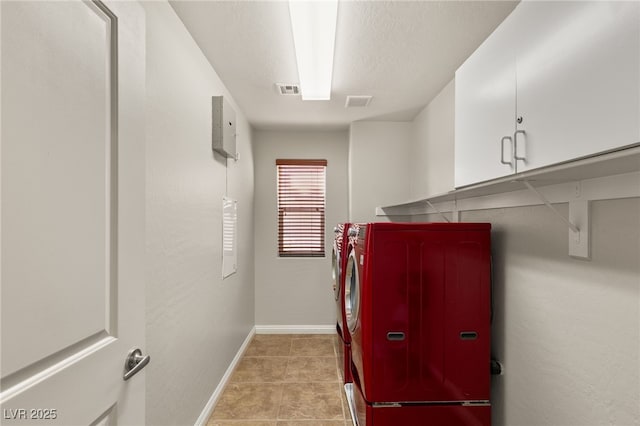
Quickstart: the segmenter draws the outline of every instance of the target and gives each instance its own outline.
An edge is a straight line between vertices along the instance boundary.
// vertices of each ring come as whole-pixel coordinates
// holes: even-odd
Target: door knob
[[[126,381],[136,374],[146,366],[150,361],[150,355],[144,356],[142,355],[142,351],[138,348],[130,350],[125,361],[125,372],[122,378]]]

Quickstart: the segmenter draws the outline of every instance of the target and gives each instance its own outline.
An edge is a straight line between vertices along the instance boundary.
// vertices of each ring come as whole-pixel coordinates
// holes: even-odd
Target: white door
[[[456,72],[455,79],[455,186],[460,187],[516,173],[512,150],[513,134],[515,130],[516,89],[515,58],[515,40],[518,28],[514,25],[513,14],[517,14],[517,8],[483,43]]]
[[[559,2],[523,2],[517,7],[527,18],[519,23],[519,38],[517,42],[517,115],[523,118],[516,125],[526,133],[518,135],[517,153],[524,161],[518,161],[517,171],[521,172],[618,148],[639,142],[640,124],[638,120],[640,110],[640,3],[613,1],[565,1]]]
[[[140,347],[144,352],[144,96],[145,81],[144,12],[138,2],[98,2],[70,0],[61,2],[0,1],[1,25],[1,333],[1,420],[3,424],[49,424],[72,425],[105,424],[144,424],[144,371],[123,381],[125,358],[130,349]]]

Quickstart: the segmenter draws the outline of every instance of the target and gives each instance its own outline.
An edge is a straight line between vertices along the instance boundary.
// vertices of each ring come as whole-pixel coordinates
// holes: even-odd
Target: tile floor
[[[339,347],[338,337],[333,335],[255,335],[222,394],[206,426],[351,426],[352,422],[339,375],[336,351]]]

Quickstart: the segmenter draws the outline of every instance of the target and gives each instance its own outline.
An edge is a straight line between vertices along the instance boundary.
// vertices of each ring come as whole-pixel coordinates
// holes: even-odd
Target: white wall
[[[315,131],[256,131],[254,135],[255,169],[255,289],[256,293],[255,308],[257,325],[318,325],[335,326],[336,321],[334,300],[331,288],[331,254],[335,224],[347,221],[347,175],[348,131],[319,132]],[[277,226],[276,169],[275,162],[276,158],[291,158],[324,159],[328,161],[327,170],[325,258],[279,258],[277,254]]]
[[[454,99],[455,86],[453,79],[414,119],[412,129],[412,142],[409,148],[410,192],[410,199],[419,199],[438,194],[445,193],[454,189],[454,175],[452,166],[454,159],[454,120],[455,116]]]
[[[491,221],[494,228],[493,248],[495,280],[496,316],[493,328],[493,347],[495,355],[505,363],[505,375],[494,380],[493,393],[495,397],[494,425],[640,425],[640,362],[639,349],[640,327],[640,199],[592,202],[592,260],[587,262],[568,257],[567,229],[546,206],[466,213],[461,218],[467,221]],[[564,214],[569,214],[565,204],[561,206]]]
[[[376,207],[406,202],[410,198],[409,181],[409,160],[412,135],[412,124],[408,122],[353,122],[350,127],[349,144],[349,218],[351,222],[362,222],[381,221],[387,218],[374,216]]]
[[[464,212],[460,220],[492,223],[492,250],[493,254],[495,315],[492,331],[492,354],[504,364],[504,375],[495,377],[492,382],[493,426],[582,425],[586,426],[617,425],[640,425],[640,323],[640,198],[593,202],[591,208],[591,230],[592,258],[589,262],[568,257],[567,227],[545,206]],[[440,220],[435,215],[416,216],[415,220]],[[569,212],[566,204],[557,204],[557,208],[565,215]]]
[[[229,95],[222,83],[167,2],[143,2],[147,17],[147,101],[146,108],[147,130],[147,196],[146,200],[147,270],[147,348],[152,360],[146,370],[146,423],[150,425],[194,424],[240,346],[254,325],[253,246],[253,171],[250,128],[241,111],[236,106],[240,160],[236,163],[231,159],[226,169],[222,158],[214,157],[211,150],[211,95]],[[239,273],[221,280],[221,209],[227,179],[229,196],[238,199]]]
[[[495,320],[492,328],[493,354],[505,364],[504,376],[494,377],[492,386],[493,424],[497,426],[580,425],[588,426],[611,425],[640,425],[640,323],[640,199],[592,202],[592,258],[589,262],[568,257],[567,228],[546,206],[462,212],[461,221],[492,222],[493,230]],[[434,179],[453,177],[453,162],[444,163],[440,155],[423,156],[421,167],[413,167],[411,179],[428,188],[437,187],[441,182],[432,182],[428,170],[435,167],[439,172]],[[453,99],[453,90],[446,89],[420,116],[448,116]],[[443,129],[428,129],[432,126],[442,127],[438,120],[430,124],[418,123],[416,141],[430,140],[430,134],[447,132]],[[415,221],[441,220],[437,215],[413,217]],[[557,206],[564,215],[568,214],[566,204]],[[424,147],[413,147],[415,153]]]

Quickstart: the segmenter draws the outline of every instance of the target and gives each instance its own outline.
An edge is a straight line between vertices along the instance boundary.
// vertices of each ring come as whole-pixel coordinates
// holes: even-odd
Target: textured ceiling
[[[203,1],[177,0],[170,3],[240,106],[252,125],[257,128],[317,127],[330,128],[346,127],[351,122],[361,120],[410,120],[452,79],[457,68],[514,8],[517,2],[505,1],[341,1],[339,5],[331,101],[302,101],[299,96],[280,96],[273,83],[298,83],[287,1]],[[344,108],[347,95],[372,95],[373,99],[367,108]]]

